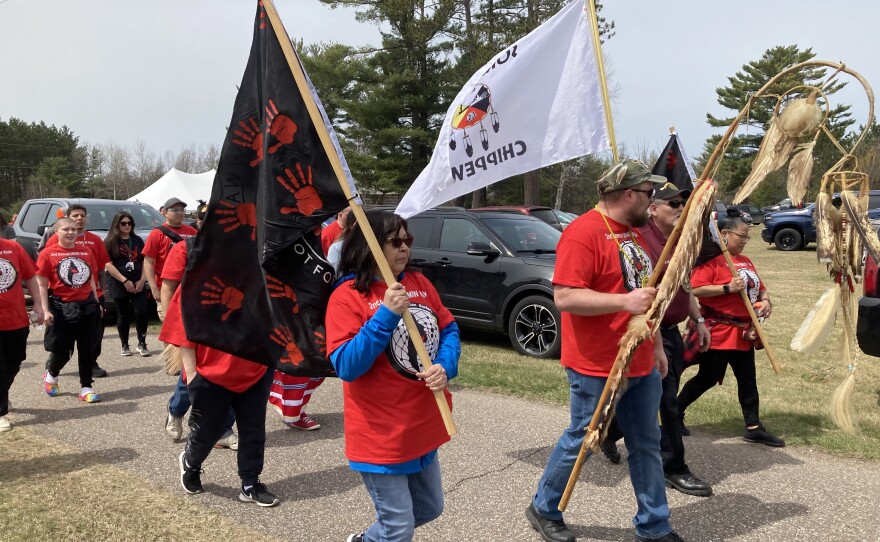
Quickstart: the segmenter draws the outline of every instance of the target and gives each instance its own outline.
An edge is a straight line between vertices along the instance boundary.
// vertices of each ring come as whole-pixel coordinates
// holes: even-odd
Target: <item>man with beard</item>
[[[667,485],[686,494],[697,496],[712,496],[711,486],[691,473],[684,459],[684,447],[677,400],[680,378],[684,368],[684,343],[677,325],[689,317],[696,323],[700,351],[707,351],[710,343],[710,334],[695,297],[688,291],[681,287],[670,303],[660,325],[660,332],[669,367],[668,373],[662,382],[662,393],[660,409],[663,433],[662,446],[665,477]],[[658,262],[668,238],[680,218],[687,199],[691,195],[691,190],[683,190],[668,182],[656,194],[653,203],[649,206],[650,221],[637,231],[645,240],[645,244],[653,262]],[[616,443],[623,435],[614,418],[602,446],[603,453],[614,463],[619,463],[621,459]]]
[[[570,224],[564,231],[557,247],[557,260],[553,282],[555,303],[561,312],[562,342],[561,364],[565,367],[570,386],[570,425],[563,433],[552,452],[525,517],[547,542],[574,542],[575,538],[566,525],[558,508],[590,421],[596,408],[617,354],[619,341],[626,331],[631,316],[646,313],[656,295],[656,289],[646,287],[653,268],[643,240],[633,229],[648,223],[647,211],[655,192],[655,186],[666,182],[666,178],[652,175],[648,167],[634,160],[625,160],[616,164],[597,181],[600,203]],[[666,375],[667,361],[661,342],[648,339],[635,350],[627,375],[629,385],[617,404],[618,422],[624,433],[629,456],[630,479],[636,495],[638,510],[633,520],[637,541],[652,540],[674,542],[682,540],[671,528],[660,451],[660,433],[657,417],[661,393],[661,378]]]

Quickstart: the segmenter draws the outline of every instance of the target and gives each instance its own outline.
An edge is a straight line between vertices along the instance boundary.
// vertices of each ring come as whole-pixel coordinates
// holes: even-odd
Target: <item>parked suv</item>
[[[732,205],[728,207],[730,208],[737,209],[745,214],[749,215],[751,219],[751,224],[758,224],[763,223],[765,214],[763,211],[756,206],[748,204],[741,204],[739,205]]]
[[[514,349],[521,354],[539,358],[557,358],[561,349],[560,314],[553,301],[552,281],[560,232],[537,218],[517,213],[494,211],[469,211],[462,208],[436,208],[408,218],[409,230],[414,238],[411,254],[410,267],[424,274],[435,286],[444,304],[452,313],[460,326],[506,333]]]
[[[512,212],[533,216],[549,224],[561,232],[564,226],[555,210],[549,207],[537,206],[531,206],[524,205],[520,206],[494,206],[474,208],[470,211],[489,211]]]
[[[85,206],[88,214],[87,230],[91,231],[102,238],[106,236],[114,216],[121,211],[127,211],[134,217],[136,228],[135,233],[145,239],[151,230],[165,222],[165,218],[149,205],[129,201],[79,198],[75,199],[61,198],[30,199],[24,203],[13,226],[16,234],[16,239],[33,258],[37,258],[37,249],[45,229],[55,223],[59,210],[75,203]]]
[[[878,263],[874,261],[872,257],[868,255],[865,262],[864,269],[863,296],[859,301],[857,327],[857,340],[862,351],[868,355],[880,357],[880,272],[878,272]],[[880,233],[880,224],[875,223],[875,227]]]

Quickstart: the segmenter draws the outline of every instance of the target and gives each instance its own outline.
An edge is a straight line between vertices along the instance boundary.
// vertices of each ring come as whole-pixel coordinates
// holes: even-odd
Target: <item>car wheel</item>
[[[519,301],[514,307],[511,313],[508,324],[508,335],[514,350],[523,355],[540,358],[558,358],[561,348],[561,325],[559,312],[552,300],[546,297],[536,295],[527,297]]]
[[[800,250],[802,247],[802,235],[798,230],[791,228],[784,228],[775,233],[774,240],[775,244],[778,250],[783,251],[791,251]]]

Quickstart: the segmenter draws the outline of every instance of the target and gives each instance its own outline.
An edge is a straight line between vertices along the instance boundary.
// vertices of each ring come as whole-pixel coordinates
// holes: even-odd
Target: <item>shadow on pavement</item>
[[[133,448],[112,448],[103,450],[64,454],[18,460],[0,461],[0,482],[31,476],[36,472],[45,475],[61,474],[77,471],[97,465],[126,463],[140,456]]]
[[[134,413],[137,409],[136,403],[128,401],[111,404],[100,403],[88,404],[79,402],[75,394],[69,398],[62,396],[46,400],[69,402],[69,408],[48,409],[32,408],[16,408],[12,413],[16,415],[15,424],[22,426],[42,424],[88,419],[109,414],[116,415]],[[21,419],[22,415],[32,417],[29,419]]]
[[[343,437],[343,417],[341,412],[323,414],[315,418],[322,426],[319,430],[307,431],[291,428],[281,422],[276,412],[270,407],[267,413],[267,427],[266,448],[275,447],[289,448],[295,446],[321,440],[331,440]],[[269,428],[279,428],[270,431]]]
[[[173,386],[167,385],[151,385],[149,386],[143,386],[126,388],[105,392],[100,392],[103,402],[111,402],[121,400],[136,401],[143,398],[156,395],[170,395],[173,390]]]
[[[346,466],[339,466],[324,470],[305,473],[282,479],[269,484],[269,490],[284,502],[294,502],[315,499],[340,494],[362,485],[361,477]],[[232,490],[228,487],[209,483],[203,485],[204,491],[218,497],[238,501],[238,490]]]
[[[111,377],[117,377],[145,374],[164,374],[163,367],[155,365],[149,365],[151,366],[129,367],[122,369],[116,369],[109,373]],[[168,387],[172,388],[176,383],[178,377],[168,376]]]

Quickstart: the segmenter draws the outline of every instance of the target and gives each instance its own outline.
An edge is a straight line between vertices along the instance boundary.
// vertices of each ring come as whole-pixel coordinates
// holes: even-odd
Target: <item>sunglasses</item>
[[[132,226],[133,224],[133,222],[129,221],[120,221],[119,224],[121,226]]]
[[[670,207],[674,209],[679,209],[677,208],[682,207],[687,203],[683,200],[676,200],[672,201],[665,201],[664,203]]]
[[[653,198],[656,193],[656,189],[653,188],[649,189],[641,189],[631,188],[629,189],[633,191],[647,194],[647,195],[649,199],[653,199]]]
[[[390,237],[386,239],[386,242],[390,244],[395,248],[400,248],[405,243],[407,247],[411,247],[414,241],[414,237],[412,235],[407,235],[405,238],[401,237]]]

